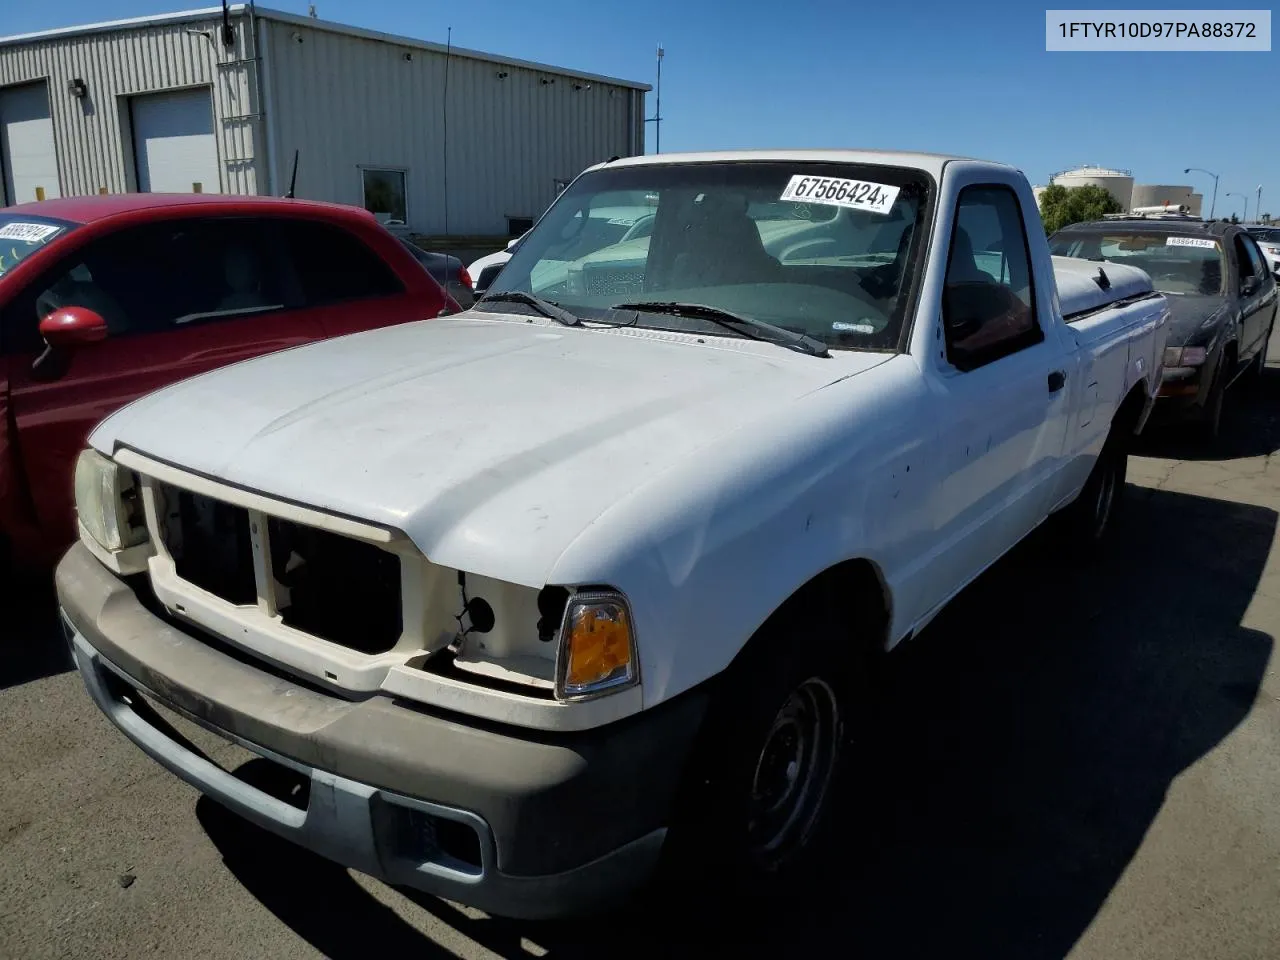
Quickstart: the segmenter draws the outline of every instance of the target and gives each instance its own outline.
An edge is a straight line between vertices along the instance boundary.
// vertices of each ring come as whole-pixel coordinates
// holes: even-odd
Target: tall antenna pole
[[[661,153],[660,139],[661,113],[661,72],[664,50],[660,43],[657,48],[657,74],[655,115],[644,122],[649,123],[654,123],[655,127],[656,153]]]

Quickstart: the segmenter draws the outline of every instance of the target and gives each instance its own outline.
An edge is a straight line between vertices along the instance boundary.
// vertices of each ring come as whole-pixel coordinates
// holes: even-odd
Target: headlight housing
[[[627,602],[621,594],[613,592],[582,592],[569,598],[562,624],[557,662],[555,692],[558,699],[569,700],[588,698],[635,684],[639,678],[638,661],[636,655],[633,622]]]
[[[1203,365],[1207,355],[1205,346],[1197,347],[1167,347],[1164,356],[1164,367],[1191,367]]]
[[[74,482],[76,510],[83,538],[93,551],[119,572],[119,564],[101,557],[104,552],[111,558],[147,543],[149,537],[145,522],[140,484],[136,475],[93,449],[87,449],[81,452],[76,464]]]

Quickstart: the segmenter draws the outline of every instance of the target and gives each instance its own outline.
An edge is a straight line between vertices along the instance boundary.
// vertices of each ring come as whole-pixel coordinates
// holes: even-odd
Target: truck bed
[[[1150,277],[1140,269],[1112,263],[1056,256],[1052,258],[1063,318],[1069,322],[1109,306],[1123,302],[1151,296],[1154,292]]]

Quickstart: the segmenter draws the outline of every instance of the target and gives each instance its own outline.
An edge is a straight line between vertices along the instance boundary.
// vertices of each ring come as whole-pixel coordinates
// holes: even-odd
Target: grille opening
[[[403,632],[399,557],[376,546],[330,532],[276,518],[268,519],[273,576],[282,589],[277,589],[278,609],[285,625],[364,653],[375,654],[391,650]]]
[[[612,267],[586,263],[583,268],[583,279],[588,295],[608,295],[617,296],[642,292],[644,283],[644,263],[634,266]]]
[[[479,833],[467,823],[388,802],[387,807],[391,839],[395,855],[416,863],[432,862],[465,873],[480,875],[483,866]]]
[[[168,485],[162,485],[166,513],[161,524],[164,543],[173,560],[178,577],[233,604],[254,605],[257,599],[248,510]]]

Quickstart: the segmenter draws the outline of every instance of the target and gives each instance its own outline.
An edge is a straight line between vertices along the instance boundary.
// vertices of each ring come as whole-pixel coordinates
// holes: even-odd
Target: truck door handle
[[[1048,379],[1047,383],[1049,392],[1053,393],[1059,391],[1065,386],[1066,378],[1065,371],[1053,371],[1048,374]]]

